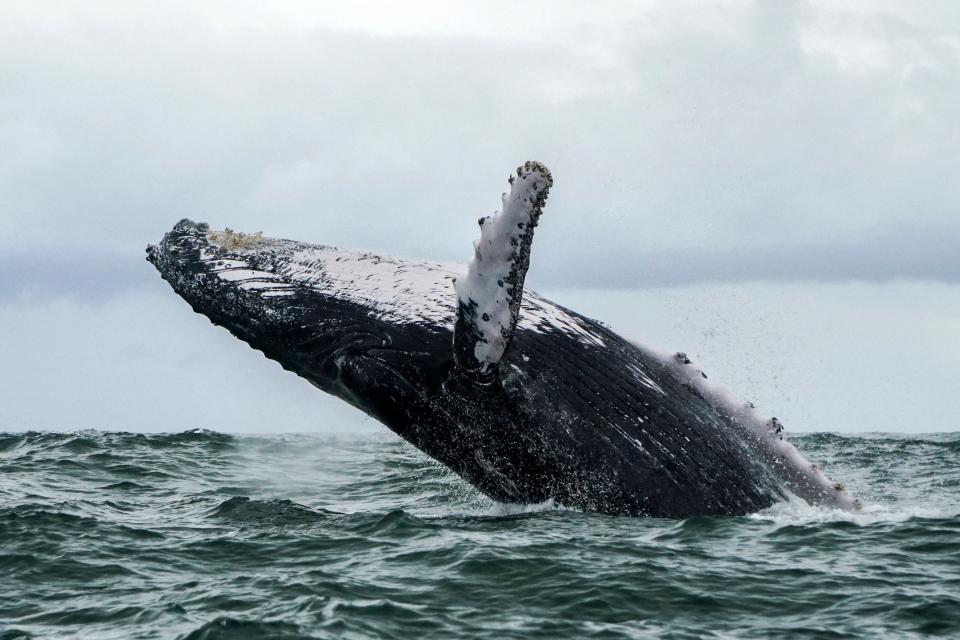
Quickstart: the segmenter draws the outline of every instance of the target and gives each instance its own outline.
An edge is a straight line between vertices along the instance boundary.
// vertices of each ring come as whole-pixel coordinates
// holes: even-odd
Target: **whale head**
[[[147,246],[147,258],[180,296],[197,312],[321,389],[345,400],[401,433],[408,428],[410,408],[451,365],[452,334],[456,310],[453,292],[456,266],[433,263],[408,262],[373,254],[235,232],[213,230],[206,224],[183,219],[155,245]]]

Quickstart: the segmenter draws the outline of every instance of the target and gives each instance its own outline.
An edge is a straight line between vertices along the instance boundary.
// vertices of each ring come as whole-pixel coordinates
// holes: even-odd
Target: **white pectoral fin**
[[[533,235],[553,181],[549,170],[539,162],[528,161],[509,177],[510,189],[503,195],[501,211],[480,220],[481,236],[474,244],[474,256],[468,265],[467,273],[456,280],[455,287],[458,299],[457,319],[454,336],[454,359],[459,369],[486,377],[492,377],[512,337],[519,314],[525,276],[528,268]]]

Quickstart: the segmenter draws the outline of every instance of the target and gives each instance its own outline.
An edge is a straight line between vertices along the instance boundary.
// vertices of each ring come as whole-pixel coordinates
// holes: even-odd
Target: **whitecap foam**
[[[889,505],[867,502],[862,504],[860,510],[852,511],[828,506],[811,504],[798,497],[792,496],[789,500],[777,503],[766,509],[748,516],[750,519],[771,523],[777,528],[789,526],[820,524],[836,522],[847,522],[861,526],[867,526],[884,523],[898,523],[917,518],[922,519],[935,519],[955,517],[954,511],[941,507],[930,505],[915,505],[908,507],[901,505]]]

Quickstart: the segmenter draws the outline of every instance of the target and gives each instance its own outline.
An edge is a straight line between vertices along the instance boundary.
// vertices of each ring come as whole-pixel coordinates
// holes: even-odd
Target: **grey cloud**
[[[154,268],[145,261],[142,253],[48,247],[29,251],[9,251],[0,253],[0,303],[22,301],[34,302],[62,298],[69,298],[81,303],[99,304],[126,293],[140,291],[156,286]]]
[[[139,249],[184,216],[225,226],[403,255],[463,259],[476,232],[474,219],[495,209],[509,168],[530,157],[550,165],[557,180],[538,239],[555,279],[594,285],[643,283],[752,278],[756,272],[771,278],[955,278],[950,238],[956,237],[960,184],[953,177],[960,140],[960,53],[956,21],[924,21],[907,9],[865,12],[794,2],[712,6],[693,11],[641,10],[604,23],[561,6],[563,30],[531,21],[529,37],[447,36],[432,34],[381,35],[312,27],[218,28],[179,5],[136,11],[120,2],[104,16],[0,20],[0,259],[15,264],[43,246],[88,246],[91,272],[132,264]],[[60,264],[45,276],[20,273],[17,279],[56,294],[73,288],[56,285]],[[924,238],[903,253],[894,238],[903,232]],[[6,280],[2,292],[26,288]],[[141,276],[111,274],[132,284]]]
[[[863,238],[857,241],[799,245],[786,242],[781,245],[723,249],[697,248],[607,253],[604,248],[596,247],[603,259],[562,262],[548,257],[536,256],[528,282],[534,286],[555,287],[624,288],[674,286],[713,282],[774,281],[809,281],[832,282],[856,280],[880,282],[896,280],[926,280],[954,284],[960,283],[960,260],[957,255],[960,244],[960,233],[950,229],[921,231],[908,229],[899,233]]]
[[[798,245],[787,242],[744,249],[676,248],[656,251],[642,246],[633,250],[613,250],[595,241],[585,243],[590,252],[565,253],[548,241],[537,238],[527,282],[530,287],[644,288],[718,282],[769,281],[926,280],[960,284],[960,260],[956,259],[960,234],[954,229],[903,229],[893,233],[864,237],[855,242],[832,242]],[[100,303],[131,292],[162,291],[165,287],[141,253],[68,248],[48,249],[38,252],[19,252],[0,255],[0,302],[68,297],[80,302]],[[438,259],[437,255],[429,254],[406,254],[409,258]],[[470,252],[466,246],[459,257]]]

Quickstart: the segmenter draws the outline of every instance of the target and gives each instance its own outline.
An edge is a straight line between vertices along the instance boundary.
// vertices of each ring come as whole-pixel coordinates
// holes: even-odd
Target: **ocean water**
[[[752,516],[665,520],[598,516],[540,505],[516,508],[493,504],[429,459],[388,433],[359,436],[237,436],[205,431],[152,435],[83,431],[71,433],[0,434],[0,639],[27,638],[224,638],[861,638],[960,637],[960,434],[843,436],[824,434],[793,436],[795,444],[866,503],[862,513],[848,514],[788,502]]]

